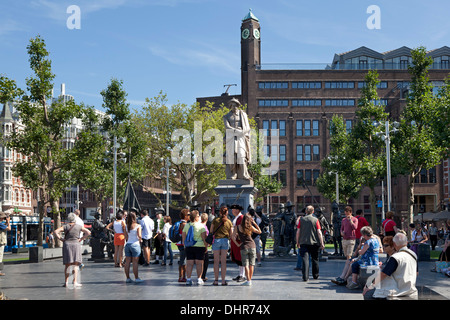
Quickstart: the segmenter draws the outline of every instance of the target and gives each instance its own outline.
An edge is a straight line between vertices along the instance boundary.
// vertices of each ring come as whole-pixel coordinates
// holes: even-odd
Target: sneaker
[[[241,284],[244,286],[251,286],[252,284],[252,282],[250,281],[246,281]]]
[[[192,286],[193,284],[191,279],[187,279],[186,282],[186,286]]]
[[[200,278],[198,278],[197,283],[197,285],[204,285],[204,281]]]
[[[339,277],[337,277],[337,278],[330,281],[338,285],[343,285],[347,283],[345,280]]]
[[[348,283],[346,287],[349,289],[351,289],[351,290],[359,288],[359,285],[358,284],[353,282],[352,280],[350,283]]]
[[[144,282],[143,281],[143,280],[139,278],[136,278],[135,281],[136,284]]]
[[[127,278],[126,281],[126,283],[132,283],[133,281],[132,282],[131,278]]]
[[[242,276],[238,276],[235,278],[233,278],[233,280],[238,282],[242,282],[246,281],[246,278]]]

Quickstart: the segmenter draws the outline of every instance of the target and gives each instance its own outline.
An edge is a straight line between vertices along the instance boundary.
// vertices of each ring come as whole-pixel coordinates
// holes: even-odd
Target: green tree
[[[113,198],[113,175],[114,165],[113,156],[114,152],[113,145],[114,137],[116,137],[118,146],[117,175],[117,201],[116,205],[120,206],[124,197],[125,188],[128,176],[133,183],[141,182],[145,175],[145,161],[147,154],[146,143],[133,123],[133,117],[126,98],[127,94],[123,87],[123,82],[112,77],[106,89],[102,90],[103,102],[103,107],[106,111],[102,117],[91,108],[87,108],[85,120],[83,123],[84,129],[79,138],[83,143],[75,146],[81,155],[90,152],[89,157],[80,158],[75,162],[74,176],[77,182],[96,195],[99,208],[104,199]]]
[[[219,179],[225,179],[225,173],[223,165],[217,162],[209,163],[203,156],[210,152],[206,149],[215,143],[223,144],[222,140],[224,131],[223,116],[228,112],[227,108],[216,108],[210,103],[203,107],[198,104],[188,105],[180,103],[171,106],[167,106],[167,96],[161,92],[156,98],[148,99],[140,112],[136,112],[133,117],[136,126],[141,134],[145,139],[148,150],[147,165],[146,171],[151,180],[159,180],[168,173],[161,174],[161,170],[165,165],[165,161],[169,159],[171,168],[175,174],[169,174],[169,184],[171,189],[180,192],[181,201],[177,203],[172,202],[170,207],[178,209],[202,199],[212,198],[215,193],[214,189],[218,184]],[[186,142],[184,153],[182,153],[183,161],[174,161],[172,156],[175,149]],[[215,129],[220,131],[221,137],[211,137],[211,141],[202,141],[209,129]],[[222,162],[224,154],[216,154],[212,152],[213,156],[218,156]],[[201,141],[200,145],[194,143],[197,142]]]
[[[6,146],[27,157],[27,161],[16,162],[13,168],[14,175],[20,176],[25,186],[37,191],[40,198],[39,207],[39,213],[38,246],[43,244],[43,219],[45,215],[44,209],[46,205],[51,206],[55,229],[61,225],[61,220],[59,206],[59,200],[62,194],[73,182],[71,172],[76,156],[88,157],[89,154],[76,155],[74,149],[67,149],[61,144],[66,132],[65,125],[75,118],[82,118],[84,113],[83,106],[76,104],[75,101],[62,99],[50,100],[53,86],[52,82],[55,77],[51,70],[51,62],[48,58],[49,54],[42,38],[38,36],[30,40],[27,48],[30,66],[35,75],[26,79],[27,91],[23,91],[15,86],[15,82],[3,76],[1,84],[2,103],[8,100],[16,100],[15,106],[19,114],[20,122],[23,127],[12,132],[4,141]]]
[[[342,116],[334,115],[330,123],[330,154],[321,161],[322,172],[316,182],[317,190],[331,201],[336,200],[336,174],[338,174],[339,199],[338,203],[342,203],[346,204],[350,198],[356,198],[362,188],[359,176],[352,168],[353,162],[352,154],[353,152],[348,133]]]
[[[378,123],[385,123],[388,118],[388,113],[386,113],[383,105],[378,103],[379,99],[377,91],[378,79],[378,73],[374,70],[370,70],[366,76],[365,81],[365,85],[361,91],[361,97],[358,101],[358,107],[355,113],[357,120],[351,132],[350,136],[354,161],[352,167],[359,176],[362,185],[367,186],[370,190],[369,200],[371,209],[371,225],[376,227],[376,205],[375,188],[381,180],[386,174],[386,164],[385,143],[376,135],[378,128],[373,124]]]
[[[437,96],[433,95],[433,87],[428,78],[428,70],[434,60],[427,56],[425,47],[420,47],[411,51],[412,57],[412,65],[408,67],[411,77],[410,90],[406,100],[406,106],[401,115],[399,132],[392,138],[394,153],[393,162],[398,171],[409,176],[409,222],[413,221],[414,207],[414,195],[415,179],[422,169],[429,169],[439,164],[449,153],[449,122],[448,107],[450,99],[450,93],[448,81],[444,87],[440,90]]]

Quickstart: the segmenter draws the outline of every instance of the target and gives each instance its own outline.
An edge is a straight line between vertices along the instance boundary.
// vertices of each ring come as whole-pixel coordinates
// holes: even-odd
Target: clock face
[[[260,33],[258,29],[254,29],[253,34],[256,39],[259,39],[260,37]]]
[[[248,29],[244,29],[242,32],[242,37],[243,39],[247,39],[249,37],[250,33]]]

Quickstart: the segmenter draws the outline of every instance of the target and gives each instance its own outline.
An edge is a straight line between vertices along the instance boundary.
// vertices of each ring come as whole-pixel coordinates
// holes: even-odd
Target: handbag
[[[205,240],[206,243],[210,245],[213,243],[214,239],[214,235],[219,228],[223,225],[223,222],[214,230],[215,231],[209,234],[208,235]]]
[[[450,264],[447,260],[448,260],[446,255],[445,252],[444,252],[441,257],[440,261],[436,261],[435,264],[435,271],[439,273],[443,271],[443,269],[445,269],[449,268]],[[445,256],[445,261],[443,261],[443,256]]]

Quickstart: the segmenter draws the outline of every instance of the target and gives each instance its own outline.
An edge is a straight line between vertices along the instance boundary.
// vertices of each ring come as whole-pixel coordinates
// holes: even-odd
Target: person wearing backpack
[[[180,221],[176,222],[173,227],[171,231],[168,232],[172,234],[170,239],[177,245],[179,252],[179,277],[178,282],[186,282],[186,257],[185,248],[182,242],[182,233],[185,226],[189,219],[190,214],[189,209],[185,208],[180,211]]]
[[[206,252],[207,248],[206,237],[206,230],[204,225],[200,221],[200,216],[198,210],[192,210],[190,217],[190,222],[185,225],[183,229],[182,238],[182,242],[185,246],[187,263],[186,268],[186,285],[192,285],[191,275],[192,273],[194,264],[196,265],[197,279],[198,277],[197,284],[200,285],[205,284],[201,277],[203,272],[203,266],[204,256]]]

